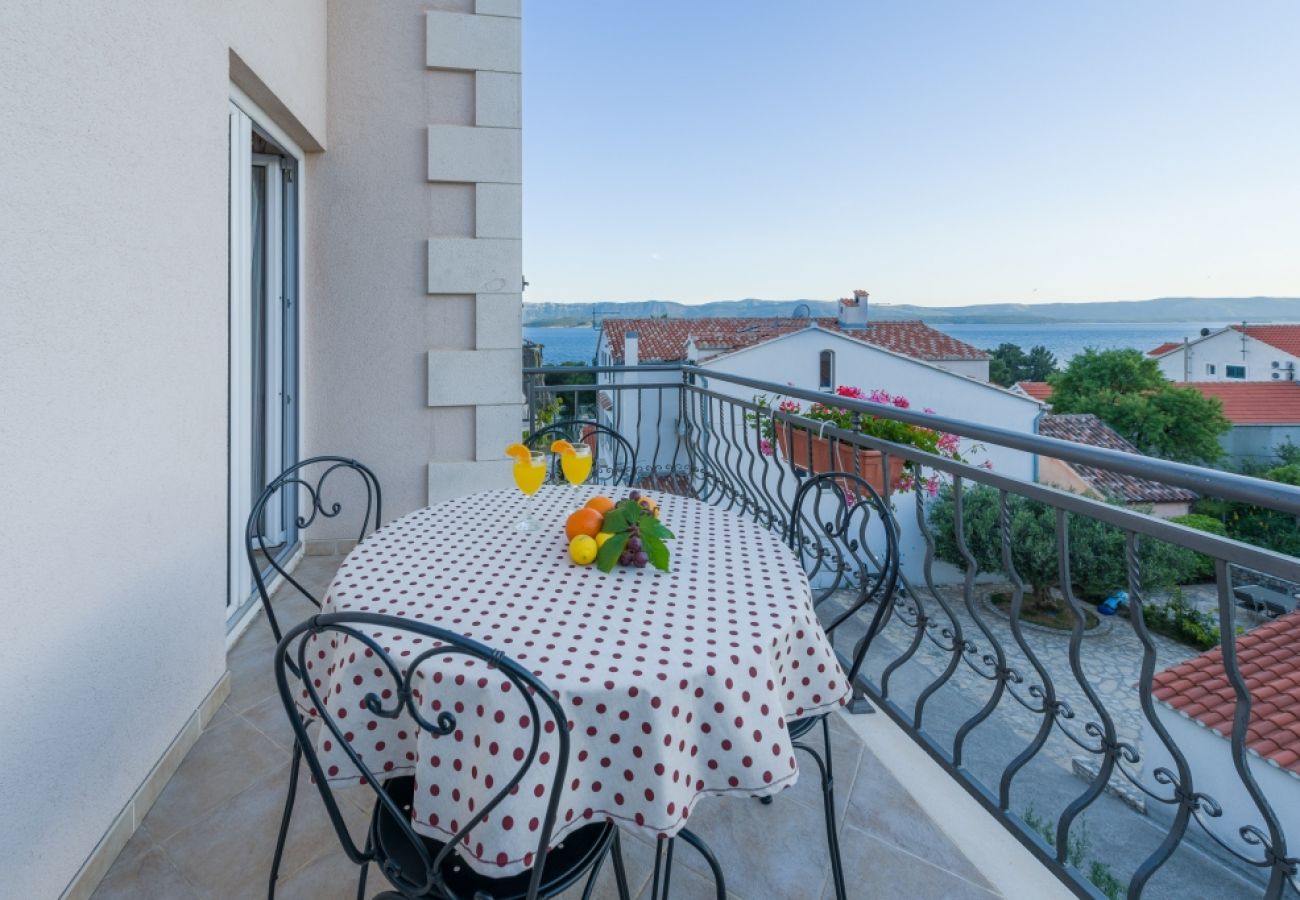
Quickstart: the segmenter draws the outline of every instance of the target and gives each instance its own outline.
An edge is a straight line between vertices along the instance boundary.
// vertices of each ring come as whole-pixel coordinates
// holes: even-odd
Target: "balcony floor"
[[[238,899],[263,896],[283,801],[292,737],[276,692],[270,664],[272,638],[266,623],[255,620],[230,653],[231,694],[160,796],[93,896],[98,900],[145,897]],[[838,716],[832,720],[842,853],[851,898],[992,898],[999,894]],[[807,769],[802,780],[767,807],[752,799],[704,798],[696,808],[690,826],[710,845],[722,864],[731,896],[748,900],[803,900],[831,897],[820,791]],[[357,869],[344,855],[313,786],[304,778],[300,788],[277,897],[326,899],[355,897]],[[713,898],[712,883],[701,860],[685,845],[678,847],[672,882],[673,898]],[[634,899],[649,896],[653,845],[628,834],[623,845]],[[339,562],[338,558],[306,557],[295,575],[320,596]],[[364,825],[373,796],[367,788],[353,788],[343,808],[357,834]],[[311,609],[304,601],[287,599],[276,603],[284,621],[296,622]],[[617,897],[608,864],[595,894],[599,898]],[[371,868],[368,894],[387,889],[382,877]],[[576,888],[564,896],[576,900],[582,892]]]

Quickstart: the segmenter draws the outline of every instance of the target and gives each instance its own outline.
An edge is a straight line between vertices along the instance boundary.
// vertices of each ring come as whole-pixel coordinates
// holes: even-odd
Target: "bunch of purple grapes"
[[[618,560],[621,565],[643,568],[649,563],[648,555],[645,551],[641,540],[638,526],[632,525],[629,530],[630,536],[626,546]],[[640,499],[640,491],[632,490],[629,494],[629,499],[635,502]]]

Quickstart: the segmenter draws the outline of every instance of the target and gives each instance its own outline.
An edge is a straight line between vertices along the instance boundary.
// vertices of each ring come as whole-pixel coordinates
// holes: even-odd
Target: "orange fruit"
[[[616,504],[611,498],[601,495],[592,498],[585,504],[585,508],[593,509],[604,515],[614,508]]]
[[[566,454],[575,452],[575,448],[568,440],[562,439],[558,439],[551,443],[550,449],[552,453]]]
[[[580,535],[585,535],[594,539],[601,530],[603,523],[604,516],[598,511],[584,507],[571,514],[566,522],[565,533],[570,540]]]
[[[636,501],[639,506],[647,512],[656,517],[658,516],[658,504],[651,498],[643,495]]]
[[[505,448],[505,454],[513,458],[516,462],[523,463],[527,463],[531,456],[532,451],[526,446],[520,443],[514,443]]]

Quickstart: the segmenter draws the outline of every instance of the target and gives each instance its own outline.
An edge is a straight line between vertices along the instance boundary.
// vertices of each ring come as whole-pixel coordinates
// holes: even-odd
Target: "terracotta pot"
[[[832,471],[843,471],[857,474],[883,495],[885,482],[883,452],[860,447],[837,441],[835,465],[831,463],[830,439],[805,430],[781,424],[778,427],[780,452],[796,467],[817,474]],[[906,475],[906,461],[896,456],[891,456],[889,462],[892,489],[896,490]]]

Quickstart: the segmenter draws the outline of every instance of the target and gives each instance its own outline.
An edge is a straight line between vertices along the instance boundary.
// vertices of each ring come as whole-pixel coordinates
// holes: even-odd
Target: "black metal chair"
[[[334,473],[352,473],[359,481],[366,500],[357,541],[363,540],[368,531],[379,528],[382,514],[382,497],[380,485],[372,470],[354,459],[326,455],[302,460],[287,469],[270,482],[255,501],[246,525],[245,541],[247,558],[268,623],[277,642],[284,636],[271,602],[267,580],[269,567],[319,610],[323,604],[284,568],[274,549],[283,545],[287,523],[293,522],[300,533],[318,520],[335,519],[343,513],[343,504],[325,497],[326,484]],[[302,748],[294,742],[290,782],[272,866],[269,894],[272,898],[295,800]],[[267,533],[277,519],[279,523],[275,536]]]
[[[368,867],[373,861],[396,890],[378,895],[383,898],[530,900],[552,897],[588,877],[583,900],[589,897],[605,858],[612,855],[616,882],[621,900],[629,897],[617,826],[611,821],[593,822],[567,834],[555,848],[550,846],[570,756],[570,736],[565,713],[548,688],[535,675],[498,651],[447,630],[421,622],[368,613],[317,614],[289,631],[276,650],[276,676],[281,700],[344,851],[360,868],[357,896],[363,898]],[[484,662],[515,689],[494,693],[494,699],[509,698],[529,720],[528,749],[512,776],[496,786],[487,780],[483,798],[468,805],[474,814],[462,824],[451,822],[453,833],[445,842],[415,832],[411,820],[415,777],[376,775],[354,747],[352,729],[362,736],[369,733],[349,720],[342,727],[322,698],[315,679],[296,677],[309,669],[309,654],[320,650],[315,641],[351,643],[370,657],[365,668],[378,672],[380,684],[364,698],[364,706],[375,718],[406,719],[434,739],[473,728],[474,717],[441,710],[432,721],[421,712],[421,705],[439,707],[428,695],[437,679],[416,677],[449,656]],[[554,767],[532,867],[512,877],[492,878],[478,873],[459,856],[457,850],[489,813],[508,801],[527,772],[537,763],[551,764],[539,751],[544,732],[549,735]],[[343,819],[334,792],[307,731],[307,719],[318,721],[376,796],[366,839],[359,847]],[[396,634],[407,648],[427,639],[429,647],[398,663],[380,641]],[[505,687],[500,677],[491,682]]]
[[[594,420],[573,419],[553,423],[530,433],[523,442],[532,449],[546,450],[555,440],[564,439],[574,444],[585,443],[592,448],[593,468],[587,483],[617,486],[631,486],[636,470],[636,454],[630,442],[614,428]],[[555,459],[549,480],[557,484],[564,481],[559,465],[559,461]]]
[[[870,604],[876,604],[869,623],[853,649],[847,672],[850,687],[854,684],[872,639],[882,626],[893,600],[898,579],[899,555],[897,525],[887,504],[868,482],[854,473],[828,472],[807,479],[796,490],[786,540],[804,564],[810,580],[825,577],[831,582],[814,595],[814,604],[828,636],[834,641],[837,630]],[[845,886],[835,817],[829,712],[786,722],[795,747],[808,753],[816,762],[821,781],[833,880],[838,900],[846,900]],[[820,724],[825,757],[802,739]],[[825,606],[838,591],[853,589],[853,598],[840,609]],[[875,522],[883,533],[883,546],[872,550],[868,534]]]

